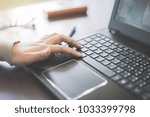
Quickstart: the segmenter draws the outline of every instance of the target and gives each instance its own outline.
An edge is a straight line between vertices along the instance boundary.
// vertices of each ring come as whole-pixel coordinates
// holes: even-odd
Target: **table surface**
[[[4,9],[13,8],[17,6],[27,5],[39,2],[47,1],[45,0],[0,0],[0,9]],[[9,3],[9,4],[8,5],[8,3]]]
[[[113,6],[115,0],[68,0],[70,1],[64,0],[52,0],[50,1],[42,2],[26,6],[19,7],[6,10],[0,11],[0,18],[4,17],[12,23],[13,23],[20,17],[24,16],[32,18],[32,17],[36,17],[35,21],[36,29],[36,30],[29,29],[25,29],[20,31],[12,29],[7,31],[0,31],[0,37],[3,38],[10,39],[14,38],[18,38],[23,42],[38,40],[39,39],[46,34],[54,33],[55,32],[65,34],[67,34],[72,27],[75,26],[77,27],[77,31],[73,38],[78,39],[79,37],[102,28],[108,27],[108,25],[110,18]],[[8,64],[4,62],[0,62],[0,99],[8,99],[23,100],[25,99],[30,100],[35,99],[33,100],[48,99],[55,99],[52,95],[35,77],[27,68],[21,68],[13,66],[11,66]],[[77,6],[80,5],[87,5],[88,9],[87,16],[77,17],[65,19],[53,20],[48,20],[47,16],[46,11],[53,9],[53,10],[56,9],[70,7]]]

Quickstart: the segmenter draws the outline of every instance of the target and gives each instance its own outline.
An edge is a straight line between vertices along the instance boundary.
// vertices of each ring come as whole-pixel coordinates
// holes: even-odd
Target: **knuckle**
[[[61,35],[62,34],[57,34],[59,35],[56,35],[55,39],[62,41],[63,41],[63,39]]]
[[[42,42],[40,43],[36,43],[36,44],[39,48],[43,47],[44,43]]]
[[[63,46],[59,46],[58,48],[60,52],[64,52],[65,51],[65,47]]]
[[[60,37],[62,41],[63,39],[64,41],[65,37],[63,34],[59,34],[59,38]]]
[[[48,46],[45,50],[44,54],[45,56],[49,56],[50,52],[50,50]]]
[[[65,36],[63,34],[59,34],[58,33],[59,37],[63,38]]]
[[[67,40],[69,44],[72,44],[73,43],[73,39],[69,39]]]
[[[52,50],[51,47],[48,47],[49,53],[50,56],[52,54]]]
[[[58,33],[52,33],[52,35],[58,35]]]

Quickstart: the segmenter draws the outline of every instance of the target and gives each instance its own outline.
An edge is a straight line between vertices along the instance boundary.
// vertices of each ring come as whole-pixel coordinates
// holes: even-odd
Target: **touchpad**
[[[42,73],[45,78],[49,81],[51,85],[55,87],[58,91],[60,93],[66,97],[68,99],[76,99],[82,96],[87,94],[92,91],[105,85],[106,85],[107,81],[99,75],[81,63],[76,60],[71,60],[69,61],[54,67],[47,70]]]

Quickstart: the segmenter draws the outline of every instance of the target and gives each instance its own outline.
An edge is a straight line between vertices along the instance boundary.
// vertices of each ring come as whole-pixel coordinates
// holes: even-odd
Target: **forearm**
[[[8,40],[0,39],[0,61],[5,61],[11,64],[12,64],[12,48],[15,42],[18,42],[18,40]]]

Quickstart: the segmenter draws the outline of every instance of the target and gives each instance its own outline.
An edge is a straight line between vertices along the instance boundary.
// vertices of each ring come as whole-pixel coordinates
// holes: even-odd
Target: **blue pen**
[[[76,27],[74,26],[70,32],[69,31],[68,37],[73,37],[73,35],[74,35],[76,31]]]
[[[76,27],[74,26],[70,32],[69,32],[67,36],[69,37],[73,37],[73,35],[74,35],[76,31]],[[66,44],[62,42],[58,45],[66,45]],[[70,45],[69,47],[71,47]]]
[[[76,30],[76,26],[74,26],[70,32],[69,31],[68,37],[73,37],[74,33],[75,35]],[[69,47],[73,48],[72,47],[74,46],[69,45]]]
[[[71,36],[72,38],[75,33],[76,31],[76,26],[74,26],[70,32],[69,32],[67,36],[71,38]],[[58,45],[61,45],[66,46],[66,43],[62,42]],[[74,46],[69,45],[69,47],[73,48],[72,47]]]

